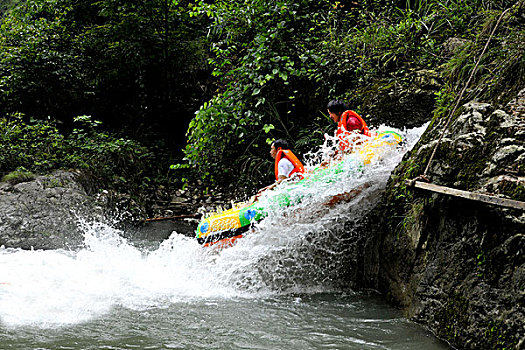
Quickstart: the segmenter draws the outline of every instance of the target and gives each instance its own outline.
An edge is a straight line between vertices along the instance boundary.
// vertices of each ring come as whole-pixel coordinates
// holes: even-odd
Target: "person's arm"
[[[276,181],[270,185],[263,188],[257,192],[257,194],[250,200],[254,201],[265,191],[270,190],[274,188],[283,181],[289,178],[289,176],[283,174],[290,174],[293,170],[293,165],[290,161],[285,158],[283,158],[280,162],[278,167],[279,171],[279,174]]]
[[[289,178],[283,175],[280,175],[276,181],[272,184],[265,187],[261,189],[252,197],[251,201],[253,201],[257,200],[260,195],[265,191],[270,190],[274,188],[280,183],[285,180]]]
[[[285,180],[289,178],[288,177],[283,175],[279,175],[277,180],[272,184],[266,187],[265,186],[265,190],[273,189],[275,187],[280,183]]]

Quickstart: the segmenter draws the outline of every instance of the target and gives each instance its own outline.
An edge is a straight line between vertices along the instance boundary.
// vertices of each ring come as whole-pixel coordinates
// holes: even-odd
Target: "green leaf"
[[[265,132],[266,133],[270,132],[271,130],[275,129],[274,125],[272,124],[265,124],[263,128],[263,129]]]

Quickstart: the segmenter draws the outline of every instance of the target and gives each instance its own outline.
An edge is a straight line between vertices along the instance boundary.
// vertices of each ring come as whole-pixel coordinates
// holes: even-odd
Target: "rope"
[[[488,47],[490,42],[496,31],[503,17],[512,7],[510,7],[503,12],[502,12],[485,45],[471,73],[467,82],[461,91],[456,101],[456,103],[453,109],[449,115],[447,121],[443,130],[434,148],[430,158],[424,171],[419,177],[428,182],[429,182],[427,175],[427,173],[432,162],[436,152],[451,121],[453,116],[457,109],[468,86],[469,86],[478,67],[480,62],[484,55]]]

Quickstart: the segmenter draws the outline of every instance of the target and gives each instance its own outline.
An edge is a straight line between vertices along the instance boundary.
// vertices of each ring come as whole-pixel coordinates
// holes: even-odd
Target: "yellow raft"
[[[267,216],[267,209],[258,201],[251,203],[239,203],[233,206],[233,208],[214,214],[203,219],[199,224],[197,228],[196,235],[197,241],[205,246],[217,244],[221,246],[230,246],[247,231],[250,229],[251,225]],[[398,133],[391,131],[385,131],[379,133],[374,137],[360,146],[352,155],[356,155],[351,160],[356,162],[355,171],[362,171],[366,165],[370,164],[373,159],[382,159],[387,152],[402,142],[402,137]],[[345,159],[325,168],[317,168],[305,174],[304,178],[296,183],[298,185],[307,186],[314,182],[323,181],[330,177],[331,174],[336,174],[344,170]],[[273,198],[273,204],[283,208],[297,203],[298,199],[291,200],[290,196],[281,193]]]

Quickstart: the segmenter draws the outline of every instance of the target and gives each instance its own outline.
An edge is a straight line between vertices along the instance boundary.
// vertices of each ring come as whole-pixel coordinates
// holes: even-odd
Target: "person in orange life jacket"
[[[369,128],[363,118],[353,111],[348,109],[347,105],[341,101],[337,100],[332,100],[327,105],[327,109],[330,116],[333,121],[338,124],[336,133],[339,140],[339,150],[343,152],[352,152],[352,145],[349,140],[352,135],[356,135],[363,134],[361,135],[371,136]]]
[[[346,104],[338,100],[332,100],[327,105],[328,112],[331,118],[337,125],[337,129],[336,134],[339,140],[338,149],[330,157],[336,159],[340,157],[340,153],[352,153],[354,146],[361,144],[363,140],[359,140],[359,135],[371,136],[371,133],[365,121],[356,112],[349,110]],[[366,188],[370,186],[368,182],[349,191],[338,194],[334,196],[328,201],[322,204],[332,206],[338,203],[349,201],[362,192]],[[320,166],[326,166],[331,160],[324,160]]]
[[[264,191],[274,188],[283,181],[290,178],[295,174],[301,174],[305,172],[304,166],[289,148],[289,144],[286,140],[280,139],[275,141],[271,144],[270,153],[271,157],[275,159],[275,166],[274,164],[276,182],[262,189],[254,196],[253,200],[257,199]]]

